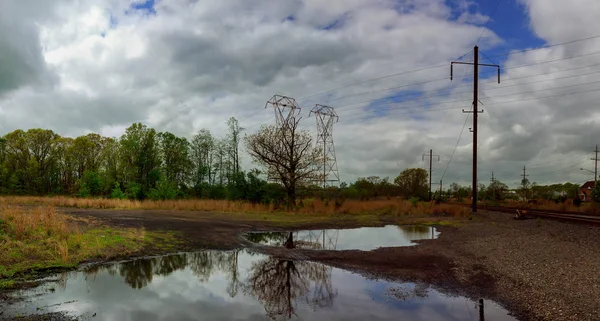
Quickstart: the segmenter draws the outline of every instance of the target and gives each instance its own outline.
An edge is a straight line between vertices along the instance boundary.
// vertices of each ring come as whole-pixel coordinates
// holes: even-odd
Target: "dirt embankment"
[[[513,221],[510,215],[498,213],[485,213],[475,220],[466,222],[458,227],[439,227],[442,232],[438,240],[422,241],[420,246],[399,248],[384,248],[369,252],[353,251],[330,251],[288,250],[281,248],[254,247],[254,250],[278,256],[312,260],[351,270],[374,277],[405,281],[425,281],[445,291],[475,298],[482,297],[500,302],[521,320],[600,320],[600,227],[573,224],[542,220]],[[240,237],[240,233],[255,230],[285,230],[312,228],[346,228],[364,225],[364,221],[342,218],[316,223],[304,222],[282,228],[280,224],[274,224],[256,217],[243,219],[211,213],[194,212],[94,210],[76,209],[63,209],[66,213],[79,216],[100,218],[111,225],[133,227],[144,227],[151,230],[170,230],[182,232],[187,246],[183,250],[204,248],[219,249],[230,249],[250,245]],[[384,217],[377,221],[368,221],[368,225],[391,223],[398,219],[391,217]]]

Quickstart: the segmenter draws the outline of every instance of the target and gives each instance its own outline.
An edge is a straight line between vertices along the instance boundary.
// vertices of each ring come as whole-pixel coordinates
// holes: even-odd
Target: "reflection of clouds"
[[[70,315],[88,317],[96,313],[94,320],[126,320],[135,321],[158,320],[237,320],[244,321],[265,320],[265,314],[271,319],[299,318],[305,320],[410,320],[419,321],[466,320],[469,315],[464,298],[450,298],[425,285],[416,285],[415,295],[403,301],[391,298],[385,294],[388,289],[401,286],[398,284],[369,280],[352,273],[311,262],[279,260],[243,251],[222,252],[209,251],[147,259],[146,265],[133,261],[120,264],[88,267],[85,272],[67,273],[62,277],[64,288],[57,287],[56,292],[44,292],[37,296],[30,292],[30,305],[13,311],[19,314],[37,313],[36,307],[42,307],[41,312],[69,311]],[[486,303],[486,321],[510,320],[505,312],[491,303]],[[406,289],[415,290],[414,285],[407,285]],[[469,307],[474,308],[470,300]]]

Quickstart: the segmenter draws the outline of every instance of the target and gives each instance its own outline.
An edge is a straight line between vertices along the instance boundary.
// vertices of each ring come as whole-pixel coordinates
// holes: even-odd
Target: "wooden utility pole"
[[[598,145],[596,145],[596,149],[594,150],[595,154],[595,157],[590,160],[594,160],[595,164],[595,168],[594,172],[595,176],[594,182],[597,183],[598,161],[598,154],[599,152]]]
[[[440,180],[440,201],[442,201],[443,197],[443,190],[442,186],[443,180]]]
[[[432,161],[433,157],[437,157],[438,159],[438,163],[440,160],[440,156],[438,155],[433,155],[432,153],[432,149],[430,149],[429,156],[429,200],[430,202],[432,199]],[[422,157],[422,160],[424,160],[427,155],[428,154],[424,154]]]
[[[478,46],[474,46],[474,63],[460,62],[451,62],[451,81],[453,77],[453,65],[456,64],[473,65],[474,69],[474,79],[473,102],[473,111],[465,111],[463,108],[463,113],[473,113],[473,159],[472,182],[472,209],[473,213],[477,213],[477,136],[478,114],[484,112],[478,110],[478,78],[479,66],[485,66],[496,67],[498,71],[498,83],[500,83],[500,65],[482,64],[479,63],[479,50]]]

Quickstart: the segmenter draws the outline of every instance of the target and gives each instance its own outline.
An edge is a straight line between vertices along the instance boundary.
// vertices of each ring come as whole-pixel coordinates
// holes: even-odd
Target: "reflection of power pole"
[[[479,307],[478,305],[479,311],[479,321],[484,321],[484,301],[481,297],[479,300]]]
[[[595,154],[595,157],[590,160],[594,160],[595,164],[595,171],[594,169],[595,177],[594,181],[596,184],[597,180],[598,164],[598,151],[599,153],[598,145],[596,145],[596,149],[594,150]]]
[[[478,80],[479,66],[485,66],[496,67],[498,71],[498,84],[500,81],[500,65],[479,64],[479,50],[478,46],[474,46],[474,63],[460,62],[451,62],[451,81],[453,77],[453,65],[458,64],[473,65],[474,69],[474,79],[473,102],[473,111],[467,111],[463,110],[464,113],[473,113],[473,179],[472,186],[473,184],[472,193],[473,193],[472,208],[473,213],[477,213],[477,127],[478,123],[477,122],[479,113],[484,112],[478,110]]]
[[[323,189],[327,188],[328,183],[339,184],[340,179],[337,164],[333,139],[333,124],[338,121],[339,118],[332,107],[317,104],[311,111],[310,115],[314,114],[316,118],[318,135],[316,144],[322,148],[322,162],[318,163],[319,171],[323,176],[321,181]]]
[[[270,99],[269,99],[265,106],[265,108],[272,106],[274,109],[276,121],[276,126],[277,130],[281,131],[282,135],[286,135],[290,134],[288,130],[292,127],[289,125],[295,122],[300,113],[301,109],[297,104],[294,98],[289,97],[280,95],[275,95]],[[275,179],[274,169],[270,168],[268,170],[268,180],[274,181]]]
[[[523,196],[523,200],[526,201],[527,199],[527,177],[530,176],[526,174],[526,166],[524,166],[523,169],[522,180]]]
[[[430,149],[429,158],[429,201],[433,200],[432,199],[432,161],[433,157],[437,157],[438,159],[438,163],[440,160],[440,156],[438,155],[433,155],[432,153],[432,149]],[[428,154],[424,154],[423,153],[422,160],[424,160],[427,155]]]

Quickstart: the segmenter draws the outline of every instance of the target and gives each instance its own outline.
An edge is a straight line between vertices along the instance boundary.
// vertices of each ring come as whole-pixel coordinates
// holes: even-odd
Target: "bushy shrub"
[[[148,196],[151,199],[155,201],[161,200],[165,200],[176,199],[178,194],[178,189],[175,183],[168,181],[163,175],[158,181],[155,188],[150,189]]]
[[[127,198],[127,194],[126,194],[121,190],[120,185],[118,182],[116,182],[111,192],[110,198],[115,199],[125,199]]]

